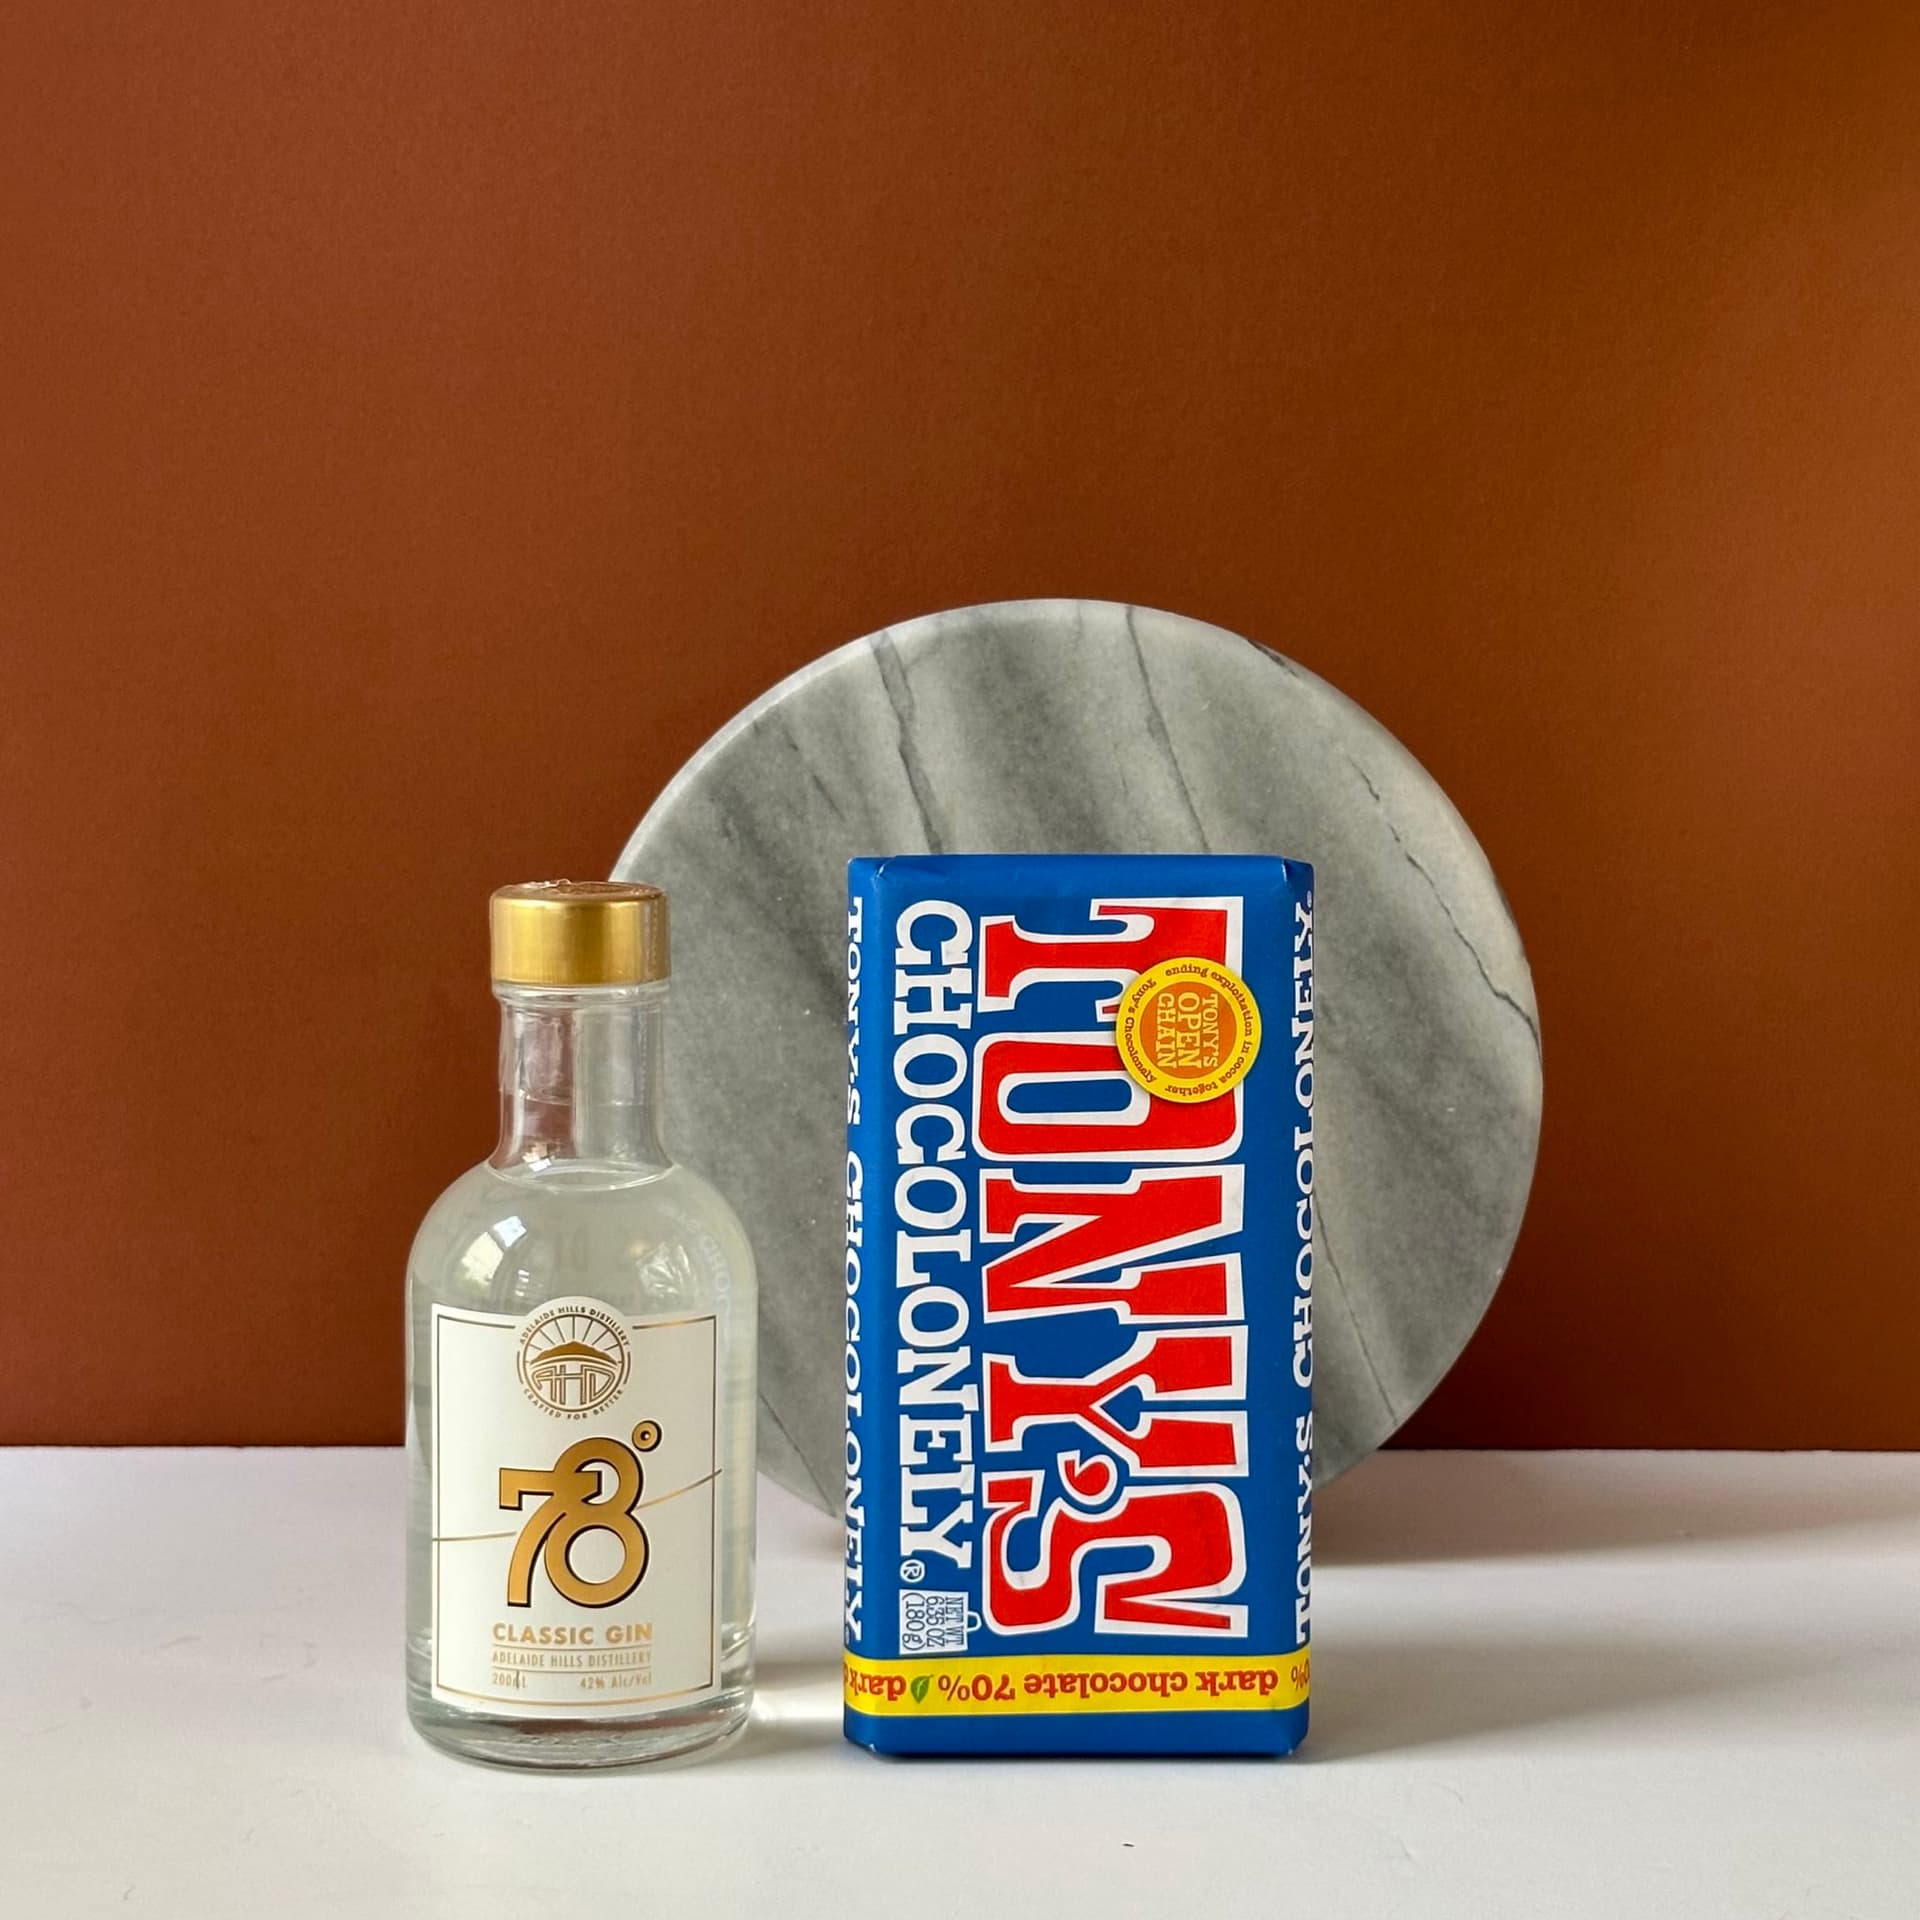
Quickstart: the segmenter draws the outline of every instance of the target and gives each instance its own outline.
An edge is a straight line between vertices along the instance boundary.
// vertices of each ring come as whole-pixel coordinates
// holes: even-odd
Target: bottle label
[[[719,1689],[718,1582],[717,1325],[714,1316],[630,1319],[597,1299],[553,1299],[523,1317],[433,1307],[433,1695],[456,1708],[564,1718],[694,1701]]]

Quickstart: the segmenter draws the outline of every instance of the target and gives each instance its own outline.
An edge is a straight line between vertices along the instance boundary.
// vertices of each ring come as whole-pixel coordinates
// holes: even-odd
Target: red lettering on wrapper
[[[1175,1487],[1128,1486],[1108,1512],[1090,1516],[1056,1499],[1040,1514],[1043,1473],[1018,1471],[984,1475],[982,1487],[988,1514],[983,1610],[994,1631],[1010,1634],[1053,1630],[1070,1624],[1080,1615],[1080,1562],[1105,1549],[1151,1549],[1147,1567],[1095,1575],[1094,1626],[1107,1632],[1240,1635],[1245,1632],[1246,1606],[1217,1604],[1211,1597],[1237,1590],[1246,1575],[1246,1555],[1241,1509],[1232,1490],[1215,1484]],[[1032,1567],[1015,1567],[1010,1550],[1020,1522],[1039,1520],[1038,1554]]]
[[[1239,1088],[1210,1101],[1187,1103],[1153,1099],[1127,1076],[1112,1032],[1085,1034],[995,1034],[982,1039],[976,1046],[974,1138],[980,1152],[991,1159],[1180,1161],[1220,1159],[1233,1151],[1240,1136],[1241,1101]],[[1071,1096],[1094,1083],[1118,1082],[1128,1094],[1126,1106],[1091,1112],[1073,1105]],[[1026,1089],[1034,1089],[1016,1110],[1012,1097]]]
[[[864,1672],[857,1669],[848,1661],[843,1663],[843,1687],[849,1695],[895,1702],[903,1698],[908,1691],[908,1681],[901,1675]]]
[[[1092,901],[1089,915],[1094,921],[1120,921],[1119,932],[1051,934],[1029,932],[1010,916],[988,916],[981,921],[980,1007],[985,1011],[1011,1008],[1024,986],[1036,981],[1110,980],[1118,993],[1134,976],[1167,959],[1192,955],[1239,969],[1241,902],[1237,899],[1207,900]],[[1111,1002],[1096,1011],[1111,1016]]]
[[[1139,1336],[1128,1351],[1092,1375],[1080,1378],[1028,1376],[1008,1357],[987,1355],[984,1367],[985,1444],[990,1451],[1018,1450],[1029,1426],[1074,1421],[1142,1474],[1209,1473],[1239,1475],[1247,1470],[1247,1416],[1243,1404],[1234,1412],[1168,1411],[1170,1405],[1196,1401],[1244,1401],[1247,1393],[1247,1330],[1156,1331]],[[1123,1395],[1141,1405],[1136,1425],[1124,1426],[1110,1408]]]
[[[1142,1170],[1124,1182],[1092,1186],[1022,1185],[1011,1171],[989,1170],[981,1175],[981,1241],[1008,1241],[1032,1221],[1051,1223],[1049,1229],[994,1259],[983,1270],[984,1307],[988,1320],[1022,1318],[1110,1306],[1122,1321],[1237,1319],[1242,1310],[1239,1254],[1198,1261],[1123,1267],[1117,1278],[1093,1282],[1082,1279],[1128,1261],[1187,1248],[1240,1231],[1244,1204],[1244,1169],[1234,1164],[1202,1171]]]
[[[1245,1111],[1238,1086],[1193,1101],[1155,1098],[1127,1072],[1114,1025],[1122,991],[1146,969],[1188,958],[1239,969],[1245,902],[1235,896],[1090,901],[1089,923],[1073,933],[1033,933],[1007,914],[979,920],[979,1007],[1004,1012],[1029,988],[1030,1031],[986,1033],[974,1041],[971,1146],[985,1160],[1023,1164],[983,1169],[978,1184],[982,1317],[1001,1324],[1052,1315],[1102,1311],[1138,1333],[1126,1351],[1088,1375],[1025,1372],[1011,1354],[981,1352],[982,1616],[1000,1634],[1048,1634],[1090,1615],[1095,1634],[1245,1637],[1249,1608],[1232,1602],[1248,1575],[1241,1501],[1229,1481],[1250,1471],[1248,1328],[1242,1288],[1245,1168],[1236,1162]],[[1107,1182],[1049,1178],[1044,1162],[1085,1161],[1123,1175]],[[1057,1001],[1070,1031],[1037,1031]],[[1086,1365],[1063,1348],[1045,1367]]]

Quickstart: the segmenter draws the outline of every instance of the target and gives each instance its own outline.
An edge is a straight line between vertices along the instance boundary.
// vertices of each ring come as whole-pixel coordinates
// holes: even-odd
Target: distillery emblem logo
[[[517,1375],[528,1397],[548,1412],[563,1418],[582,1418],[610,1404],[626,1385],[632,1367],[629,1335],[617,1314],[586,1302],[556,1303],[530,1317],[522,1328],[517,1351]]]

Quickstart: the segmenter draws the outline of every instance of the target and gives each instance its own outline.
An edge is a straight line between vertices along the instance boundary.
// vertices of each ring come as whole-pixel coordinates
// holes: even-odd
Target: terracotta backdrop
[[[1530,946],[1545,1021],[1548,1115],[1533,1214],[1490,1319],[1408,1436],[1426,1444],[1903,1445],[1920,1444],[1916,841],[1920,836],[1920,28],[1910,7],[1050,0],[565,3],[13,0],[0,19],[0,981],[1,1437],[16,1441],[384,1442],[401,1431],[401,1262],[419,1212],[491,1140],[492,1006],[484,986],[483,897],[501,879],[603,871],[675,765],[740,704],[816,654],[880,624],[957,603],[1042,593],[1141,600],[1228,625],[1291,652],[1380,715],[1454,795],[1500,872]]]

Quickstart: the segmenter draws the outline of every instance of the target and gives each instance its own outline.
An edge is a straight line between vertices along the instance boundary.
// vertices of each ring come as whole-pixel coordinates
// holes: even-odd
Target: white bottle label
[[[519,1318],[434,1306],[432,1318],[433,1444],[433,1695],[463,1710],[546,1717],[640,1710],[698,1699],[719,1689],[717,1525],[717,1324],[712,1316],[633,1320],[591,1298],[563,1298]]]

